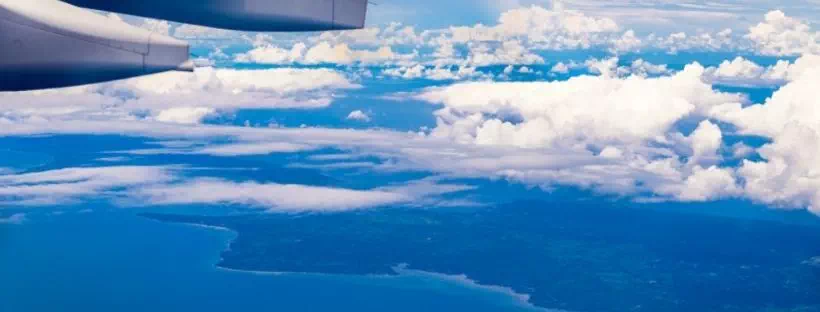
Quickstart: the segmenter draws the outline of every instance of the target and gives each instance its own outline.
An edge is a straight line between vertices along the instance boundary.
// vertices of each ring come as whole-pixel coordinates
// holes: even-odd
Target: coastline
[[[430,279],[440,282],[450,283],[465,288],[503,296],[511,300],[515,306],[531,311],[546,312],[570,312],[565,310],[552,309],[538,306],[530,301],[531,295],[517,292],[511,287],[499,285],[482,284],[470,278],[465,274],[454,275],[428,271],[412,269],[405,262],[391,267],[396,274],[340,274],[316,272],[297,272],[275,271],[245,270],[224,265],[223,253],[231,250],[231,246],[239,235],[238,231],[227,227],[189,222],[181,222],[157,219],[147,215],[140,216],[157,222],[195,227],[206,230],[225,232],[231,233],[232,237],[226,240],[225,246],[220,252],[219,260],[212,266],[215,270],[228,273],[247,274],[259,276],[302,276],[327,278],[340,277],[346,277],[372,279],[392,279],[409,278]]]
[[[530,294],[519,293],[509,287],[497,285],[492,285],[482,284],[470,278],[465,274],[455,275],[450,275],[441,273],[419,270],[409,269],[401,265],[394,267],[396,271],[396,275],[375,274],[357,275],[339,274],[312,272],[289,272],[267,271],[245,270],[227,267],[220,264],[213,265],[217,270],[231,273],[248,274],[260,276],[303,276],[329,278],[338,277],[346,277],[372,279],[429,278],[441,282],[454,284],[469,289],[501,295],[508,298],[514,302],[516,306],[533,311],[546,312],[571,312],[564,310],[551,309],[534,305],[530,300]]]

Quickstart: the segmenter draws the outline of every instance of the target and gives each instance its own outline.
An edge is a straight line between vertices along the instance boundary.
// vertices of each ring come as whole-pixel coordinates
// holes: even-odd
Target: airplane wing
[[[0,91],[16,91],[42,89],[86,84],[121,79],[172,70],[194,70],[189,60],[189,46],[187,42],[151,32],[57,0],[0,0]]]
[[[364,25],[368,1],[364,0],[62,0],[69,3],[86,8],[133,15],[219,28],[248,31],[318,31],[362,28]]]
[[[304,31],[363,28],[367,0],[0,0],[0,91],[23,91],[80,85],[127,78],[174,70],[193,71],[188,43],[168,36],[155,33],[95,13],[84,8],[104,10],[237,30]]]

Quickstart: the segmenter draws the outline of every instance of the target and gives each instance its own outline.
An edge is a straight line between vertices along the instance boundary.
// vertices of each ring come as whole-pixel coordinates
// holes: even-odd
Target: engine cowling
[[[173,70],[193,71],[193,65],[190,60],[189,46],[187,42],[136,27],[57,0],[0,0],[0,91],[18,91],[73,86],[133,77]]]
[[[94,9],[213,27],[249,31],[316,31],[354,29],[364,27],[368,2],[364,0],[170,0],[62,0],[78,6]]]

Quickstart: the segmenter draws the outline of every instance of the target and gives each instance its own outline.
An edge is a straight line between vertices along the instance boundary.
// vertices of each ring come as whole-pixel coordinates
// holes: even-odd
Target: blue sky
[[[169,73],[89,86],[44,91],[0,94],[0,135],[10,146],[0,165],[0,204],[14,209],[64,205],[101,200],[120,206],[235,205],[256,211],[344,211],[396,205],[419,206],[478,206],[514,200],[518,196],[547,198],[565,190],[574,196],[634,202],[706,203],[732,201],[785,210],[820,213],[820,203],[818,101],[813,92],[820,76],[820,36],[807,2],[791,1],[772,5],[763,1],[736,2],[589,1],[541,2],[383,1],[371,10],[366,30],[299,34],[240,33],[110,14],[115,19],[191,41],[199,66],[195,73]],[[24,215],[3,213],[5,222],[24,223]],[[307,176],[303,179],[289,179],[289,169]]]

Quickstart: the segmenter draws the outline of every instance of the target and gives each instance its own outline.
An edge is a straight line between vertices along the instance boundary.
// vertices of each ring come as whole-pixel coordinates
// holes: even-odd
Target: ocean
[[[63,311],[364,311],[542,311],[523,302],[526,297],[503,288],[476,285],[462,277],[407,271],[398,276],[346,276],[307,274],[267,274],[232,271],[215,267],[221,251],[228,247],[235,234],[221,229],[158,222],[137,216],[138,210],[111,208],[98,204],[58,210],[40,209],[27,213],[27,221],[21,225],[0,224],[0,311],[8,312]]]

